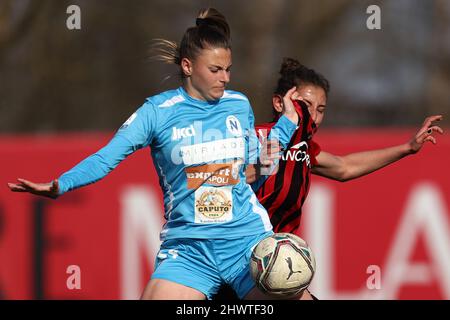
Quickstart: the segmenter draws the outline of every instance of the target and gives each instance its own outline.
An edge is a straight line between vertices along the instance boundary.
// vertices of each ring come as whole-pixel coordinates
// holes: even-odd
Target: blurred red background
[[[55,201],[39,198],[28,194],[10,193],[6,185],[19,177],[38,182],[44,182],[56,177],[105,144],[112,134],[62,134],[37,136],[0,136],[1,178],[5,185],[0,189],[0,299],[137,299],[151,275],[154,257],[159,245],[159,234],[163,221],[162,197],[148,148],[132,155],[102,181],[67,194]],[[426,145],[420,153],[406,158],[380,171],[363,178],[342,184],[314,176],[311,189],[304,211],[300,236],[309,242],[317,257],[317,271],[311,290],[321,299],[450,299],[450,233],[449,229],[450,179],[450,137],[438,136],[438,146]],[[323,150],[339,154],[389,146],[406,142],[415,130],[324,130],[316,137]],[[72,274],[67,268],[73,265],[80,267],[80,289],[69,289],[67,282]],[[379,268],[380,289],[369,289],[373,268]]]

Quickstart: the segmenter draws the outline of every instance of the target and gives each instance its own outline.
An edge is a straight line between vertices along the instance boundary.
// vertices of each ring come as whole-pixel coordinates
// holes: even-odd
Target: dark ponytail
[[[196,26],[187,29],[179,45],[175,42],[162,39],[155,39],[153,47],[157,54],[153,57],[157,60],[170,64],[180,65],[183,58],[194,60],[198,55],[202,49],[217,48],[231,49],[231,45],[230,28],[225,18],[220,12],[213,8],[209,8],[201,10],[196,19]]]
[[[322,88],[327,97],[330,89],[329,81],[323,76],[312,69],[310,69],[303,65],[298,61],[294,59],[290,58],[284,58],[279,72],[281,76],[278,81],[276,89],[274,93],[278,95],[284,96],[288,90],[295,86],[298,87],[304,85],[313,85]]]

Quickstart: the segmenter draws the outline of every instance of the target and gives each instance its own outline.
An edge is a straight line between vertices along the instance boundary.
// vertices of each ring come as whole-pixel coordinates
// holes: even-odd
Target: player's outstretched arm
[[[16,192],[26,192],[55,199],[59,196],[67,192],[96,182],[103,178],[117,166],[122,161],[129,155],[138,150],[149,145],[153,134],[154,123],[156,119],[155,109],[150,102],[145,102],[122,126],[108,144],[98,151],[85,159],[50,183],[36,183],[19,178],[17,183],[7,183],[10,190]],[[150,118],[154,122],[150,122]]]
[[[408,155],[414,154],[418,152],[426,142],[437,143],[435,133],[443,134],[443,130],[433,122],[442,120],[442,115],[437,115],[426,118],[421,127],[408,143],[388,148],[350,154],[342,156],[338,156],[322,151],[317,157],[317,165],[312,168],[312,173],[343,182],[366,175],[399,160]]]
[[[49,183],[36,183],[23,179],[19,178],[17,183],[8,183],[9,189],[14,192],[28,192],[37,195],[47,197],[54,199],[58,197],[59,193],[59,189],[58,180],[56,179]]]

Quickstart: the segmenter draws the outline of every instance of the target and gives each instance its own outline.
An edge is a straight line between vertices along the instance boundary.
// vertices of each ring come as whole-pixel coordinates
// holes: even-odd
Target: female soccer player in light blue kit
[[[9,183],[11,191],[28,192],[54,198],[67,192],[97,181],[105,176],[130,154],[139,149],[149,146],[164,195],[165,217],[167,221],[161,233],[162,244],[156,260],[154,272],[142,295],[142,299],[200,299],[209,298],[216,293],[222,282],[232,286],[240,298],[259,298],[249,272],[249,260],[252,248],[262,239],[272,234],[272,227],[266,211],[260,204],[246,180],[244,172],[246,164],[255,160],[254,118],[248,99],[241,93],[224,90],[230,78],[231,57],[230,30],[224,17],[214,9],[201,10],[195,26],[187,30],[179,46],[165,40],[166,49],[160,57],[181,67],[183,85],[177,89],[168,91],[151,97],[126,121],[107,145],[49,184],[39,184],[21,179],[16,183]],[[290,98],[295,99],[295,88],[285,96],[285,107],[284,114],[273,129],[281,145],[285,147],[296,129],[298,117]]]

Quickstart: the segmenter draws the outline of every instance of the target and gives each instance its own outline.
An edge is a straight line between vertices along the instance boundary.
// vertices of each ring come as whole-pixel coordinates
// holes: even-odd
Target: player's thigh
[[[142,300],[203,300],[206,298],[203,293],[197,290],[168,280],[162,279],[151,279],[148,283],[141,297]]]
[[[256,287],[255,287],[245,296],[244,300],[274,300],[274,298],[267,295],[262,292]],[[287,299],[288,300],[314,300],[308,290],[304,290],[300,295]]]

